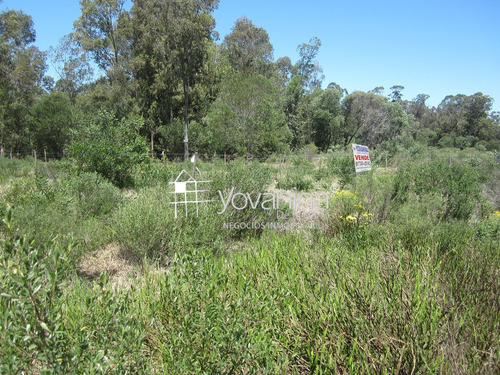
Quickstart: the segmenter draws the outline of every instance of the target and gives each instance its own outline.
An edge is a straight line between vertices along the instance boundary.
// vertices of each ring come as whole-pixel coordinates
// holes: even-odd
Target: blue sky
[[[421,92],[431,96],[427,104],[436,105],[447,95],[461,93],[469,95],[480,91],[495,98],[494,110],[500,111],[500,0],[454,1],[443,0],[397,1],[388,0],[370,1],[365,0],[341,1],[310,0],[306,2],[297,0],[232,0],[221,0],[219,7],[214,14],[221,39],[230,32],[237,18],[245,15],[268,32],[274,48],[274,57],[289,56],[294,63],[298,59],[297,46],[315,36],[321,39],[322,45],[318,58],[326,76],[324,86],[333,81],[352,92],[356,90],[368,91],[377,86],[384,86],[388,95],[390,87],[397,84],[405,87],[403,99],[411,99]],[[52,0],[48,2],[29,0],[5,0],[0,5],[0,9],[20,9],[33,17],[37,36],[36,45],[45,50],[56,44],[61,37],[71,31],[73,22],[79,15],[79,5],[77,0]]]

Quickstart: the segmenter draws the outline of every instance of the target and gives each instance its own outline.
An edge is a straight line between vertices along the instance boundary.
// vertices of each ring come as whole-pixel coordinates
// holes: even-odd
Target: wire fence
[[[196,155],[197,160],[209,162],[216,159],[220,159],[228,162],[237,159],[244,159],[248,161],[252,161],[257,160],[261,162],[266,161],[278,161],[288,159],[291,157],[297,157],[297,154],[289,153],[257,154],[243,154],[221,153],[200,153],[196,152],[189,155],[189,158]],[[53,152],[45,150],[41,151],[33,150],[7,150],[0,147],[0,156],[12,159],[15,158],[23,158],[29,156],[38,158],[40,160],[44,159],[48,161],[55,159],[60,159],[69,156],[66,150],[59,152]],[[182,153],[174,153],[162,151],[149,152],[149,154],[152,158],[159,161],[163,160],[176,161],[182,162],[186,154]],[[325,155],[313,155],[306,158],[311,161],[323,158]]]
[[[321,165],[325,165],[329,157],[328,153],[303,152],[297,153],[290,152],[266,154],[244,154],[222,153],[200,153],[196,152],[189,155],[190,158],[196,155],[196,160],[204,162],[213,162],[217,160],[226,162],[230,162],[237,159],[244,160],[248,162],[256,161],[279,164],[283,164],[291,162],[299,164],[306,160],[310,162],[317,163]],[[54,160],[58,160],[70,156],[65,149],[61,152],[55,152],[48,150],[15,150],[11,149],[7,150],[0,146],[0,157],[15,159],[20,159],[28,157],[47,162]],[[185,153],[175,153],[155,150],[154,152],[149,152],[150,157],[156,162],[183,162],[185,158]],[[372,157],[372,166],[377,167],[397,167],[398,163],[386,158],[376,158]],[[349,153],[352,152],[348,149],[343,152]]]

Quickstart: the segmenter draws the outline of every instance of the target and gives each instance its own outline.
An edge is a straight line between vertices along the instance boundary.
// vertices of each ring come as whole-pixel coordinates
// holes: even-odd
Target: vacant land
[[[499,158],[497,153],[471,150],[429,149],[415,155],[398,155],[387,165],[356,176],[352,170],[352,155],[340,151],[323,154],[300,154],[255,162],[239,159],[227,163],[221,160],[198,161],[199,172],[193,174],[193,164],[167,161],[144,163],[134,168],[128,189],[119,189],[101,176],[64,160],[38,164],[35,172],[32,157],[21,160],[0,158],[0,213],[3,219],[0,229],[0,373],[269,373],[409,373],[492,374],[500,372],[500,265]],[[173,182],[183,169],[209,184],[198,213],[190,205],[188,215],[174,215]],[[242,208],[245,198],[251,201],[245,209],[230,207],[219,215],[231,190],[242,193],[233,203]],[[299,193],[310,206],[294,209],[289,197]],[[262,201],[286,193],[279,208]],[[247,230],[233,224],[254,223],[254,227]]]

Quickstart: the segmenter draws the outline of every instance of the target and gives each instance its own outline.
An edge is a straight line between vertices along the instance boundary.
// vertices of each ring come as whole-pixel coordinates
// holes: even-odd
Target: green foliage
[[[207,65],[210,50],[213,49],[213,37],[215,21],[211,13],[218,5],[219,0],[185,0],[173,2],[166,2],[159,0],[135,2],[131,10],[131,31],[134,41],[132,45],[133,69],[139,100],[140,112],[144,117],[149,130],[154,133],[159,125],[172,124],[174,113],[178,119],[182,118],[184,125],[183,139],[186,139],[184,152],[187,158],[188,146],[188,131],[190,120],[193,116],[193,95],[202,92],[196,85],[205,79],[212,85],[211,77],[206,77],[204,69]],[[206,100],[197,101],[204,109],[206,102],[212,100],[213,94],[209,87]]]
[[[273,56],[273,47],[269,40],[269,36],[263,28],[256,27],[245,15],[236,21],[231,33],[225,36],[222,48],[222,53],[225,57],[232,68],[240,73],[247,74],[261,74],[268,77],[272,67],[271,63]]]
[[[348,145],[354,141],[358,143],[367,145],[371,147],[394,138],[401,134],[408,125],[408,117],[404,111],[399,101],[389,102],[387,98],[373,93],[367,93],[356,91],[345,97],[342,102],[343,107],[344,125],[342,131],[344,140],[343,145]]]
[[[72,197],[70,206],[74,211],[75,216],[84,218],[95,217],[108,214],[116,207],[117,207],[123,198],[119,189],[106,180],[99,174],[95,172],[88,172],[82,171],[69,177],[64,183],[68,195]]]
[[[328,152],[327,166],[333,175],[338,177],[340,183],[342,187],[353,182],[356,176],[353,158],[351,153],[340,151]]]
[[[57,242],[48,243],[44,246],[36,247],[25,237],[17,237],[12,224],[12,210],[8,208],[3,222],[5,236],[0,242],[0,282],[2,293],[0,297],[0,310],[1,320],[0,333],[2,340],[0,347],[1,353],[0,368],[2,372],[9,373],[29,370],[34,365],[44,372],[57,372],[63,368],[62,361],[68,359],[65,352],[69,334],[64,330],[63,307],[59,300],[63,294],[62,285],[65,281],[69,270],[69,264],[66,258],[71,249],[62,248]]]
[[[123,12],[124,0],[108,0],[102,1],[80,0],[81,12],[81,16],[74,22],[75,30],[74,37],[82,47],[86,51],[92,54],[95,62],[101,69],[105,70],[111,66],[116,66],[121,61],[122,57],[126,52],[127,41],[123,32],[124,24],[124,20],[119,17],[125,17]]]
[[[434,146],[437,138],[437,133],[433,131],[430,129],[423,129],[417,133],[415,137],[416,141],[428,146]]]
[[[140,256],[165,261],[175,253],[186,251],[191,245],[202,248],[208,247],[215,251],[223,247],[223,242],[247,236],[258,235],[262,230],[249,233],[245,230],[224,228],[226,222],[241,223],[258,223],[276,215],[274,210],[269,211],[263,210],[260,203],[256,209],[234,210],[230,204],[224,214],[220,193],[226,201],[232,191],[250,194],[255,201],[259,194],[266,192],[271,180],[271,169],[256,162],[248,165],[243,158],[230,163],[219,162],[203,179],[213,181],[203,186],[209,190],[203,194],[203,200],[209,200],[213,203],[200,204],[198,214],[194,205],[189,204],[187,218],[184,205],[179,205],[177,219],[174,215],[172,188],[160,173],[158,181],[151,179],[148,187],[139,190],[137,195],[126,199],[124,203],[114,214],[112,220],[112,228],[116,241],[124,247],[133,251]],[[169,169],[172,181],[182,169],[182,164]]]
[[[308,43],[302,43],[297,48],[300,58],[295,67],[297,74],[300,78],[303,86],[312,92],[316,89],[321,87],[321,84],[324,78],[323,71],[316,60],[317,55],[321,46],[321,40],[316,37],[310,39]]]
[[[339,144],[343,142],[341,131],[342,118],[341,115],[341,106],[340,102],[342,94],[338,89],[330,88],[320,93],[311,103],[311,112],[312,128],[314,136],[314,140],[315,144],[320,150],[324,151],[334,144]]]
[[[337,236],[343,245],[351,249],[362,249],[370,246],[368,235],[369,225],[372,221],[374,215],[365,208],[365,201],[357,194],[347,190],[339,190],[330,196],[330,206],[325,220],[327,228],[331,235]]]
[[[208,150],[224,150],[242,155],[248,154],[265,155],[275,152],[281,152],[287,149],[287,145],[290,139],[290,132],[285,123],[285,118],[279,106],[279,99],[277,89],[272,81],[260,75],[245,76],[241,75],[229,76],[224,82],[218,98],[213,104],[207,116],[207,129],[211,137],[206,137],[210,143],[203,146]]]
[[[31,146],[30,137],[26,119],[30,107],[35,104],[37,98],[42,94],[43,76],[46,69],[45,54],[36,47],[31,45],[35,40],[35,33],[31,16],[25,14],[19,10],[0,11],[0,145],[19,151],[24,151]]]
[[[18,237],[12,225],[12,211],[8,209],[1,229],[6,234],[0,241],[0,285],[2,292],[0,296],[0,349],[2,353],[0,360],[1,373],[47,373],[112,371],[142,373],[150,372],[142,355],[145,340],[144,327],[131,308],[128,294],[115,296],[109,287],[107,274],[102,274],[98,285],[91,289],[78,280],[70,284],[71,264],[68,259],[72,252],[72,247],[62,247],[55,239],[42,246],[36,246],[24,236]]]
[[[443,204],[434,208],[438,213],[439,219],[448,219],[453,218],[466,220],[470,218],[475,211],[481,199],[481,189],[479,183],[479,175],[475,168],[455,163],[451,164],[445,160],[437,159],[424,164],[418,163],[406,165],[399,169],[395,181],[393,194],[393,198],[399,205],[409,201],[414,194],[419,201],[429,194],[438,194],[442,196]]]
[[[74,122],[73,109],[69,99],[65,94],[59,92],[55,92],[44,96],[31,108],[28,119],[30,132],[34,148],[42,155],[44,150],[62,156],[62,153],[68,142],[70,128]]]
[[[498,351],[500,315],[499,253],[500,211],[477,216],[473,222],[459,207],[469,207],[460,190],[473,197],[478,192],[471,187],[473,182],[486,191],[494,190],[497,159],[491,154],[468,149],[464,151],[436,150],[431,161],[428,154],[402,155],[395,161],[399,170],[379,169],[356,176],[356,191],[343,189],[331,195],[324,223],[327,230],[253,231],[223,229],[223,223],[276,220],[275,212],[231,209],[219,216],[220,203],[201,205],[198,218],[190,206],[189,216],[174,218],[170,182],[182,169],[191,171],[192,163],[148,164],[134,169],[133,177],[139,189],[120,192],[97,173],[77,171],[66,161],[50,163],[33,175],[33,159],[18,161],[0,160],[8,173],[0,181],[0,213],[6,216],[0,227],[0,373],[155,373],[302,373],[382,373],[397,370],[404,373],[494,373],[500,360]],[[233,162],[197,163],[202,173],[200,180],[212,180],[206,198],[219,200],[218,189],[226,198],[232,186],[256,199],[258,192],[266,192],[279,169],[240,158]],[[93,282],[71,272],[82,248],[94,250],[112,242],[152,259],[161,259],[169,267],[157,269],[145,260],[134,278],[125,283],[104,272]],[[315,167],[301,154],[280,167],[289,175],[310,176]],[[16,206],[13,216],[7,202]],[[34,242],[24,235],[34,233]]]
[[[34,164],[34,160],[30,157],[22,159],[13,158],[15,159],[10,159],[6,157],[0,157],[0,183],[5,183],[8,179],[12,179],[21,177],[25,177],[29,175],[32,169]]]
[[[451,135],[481,139],[488,140],[495,136],[496,131],[492,121],[487,115],[490,110],[493,102],[492,98],[479,92],[469,96],[459,94],[454,96],[450,95],[443,99],[437,108],[437,118],[436,123],[432,123],[431,126],[436,127],[441,138]]]
[[[142,119],[137,118],[117,120],[112,114],[105,112],[100,112],[97,117],[90,120],[87,124],[83,124],[74,132],[69,151],[71,156],[74,157],[80,167],[100,174],[119,187],[130,185],[132,168],[139,163],[145,162],[149,159],[146,142],[138,133],[143,125]]]
[[[79,251],[101,245],[108,240],[107,227],[100,222],[118,206],[122,199],[121,192],[108,181],[98,174],[81,171],[77,173],[73,169],[67,170],[60,163],[51,163],[33,176],[31,170],[27,177],[20,177],[12,178],[5,183],[1,185],[0,207],[3,201],[16,207],[16,214],[14,218],[14,224],[22,228],[25,235],[35,241],[35,246],[42,246],[56,236],[61,246],[66,246],[75,242]],[[34,163],[29,163],[32,168]],[[74,251],[75,256],[79,255]]]
[[[483,319],[482,327],[494,327],[498,322],[498,304],[494,303],[493,311],[482,310],[496,298],[489,287],[480,292],[476,288],[483,283],[474,277],[482,273],[496,291],[499,281],[494,279],[494,268],[481,261],[482,271],[469,262],[466,255],[457,255],[451,267],[450,258],[436,254],[432,248],[416,248],[411,252],[399,246],[389,251],[385,245],[370,247],[370,257],[363,257],[357,252],[346,252],[337,241],[320,236],[310,241],[301,236],[269,234],[257,241],[251,241],[247,250],[235,252],[228,257],[215,258],[208,252],[196,250],[175,257],[169,272],[162,279],[152,276],[147,283],[159,283],[159,290],[153,288],[141,298],[149,310],[160,312],[150,330],[157,337],[161,337],[159,348],[164,366],[171,372],[245,372],[251,369],[278,373],[303,371],[328,373],[390,371],[396,368],[406,372],[449,372],[459,366],[472,372],[493,369],[498,357],[496,353],[490,363],[490,353],[480,354],[479,349],[495,343],[499,334],[467,335]],[[448,349],[456,339],[462,342],[464,351],[460,353],[460,366]],[[470,277],[453,272],[454,267],[472,273]],[[473,296],[466,289],[472,288],[480,293]],[[378,337],[390,337],[394,339],[373,339]],[[455,305],[459,298],[463,305]],[[468,314],[478,313],[482,318]],[[211,347],[210,351],[197,349]]]
[[[287,178],[283,181],[278,181],[278,186],[276,186],[280,189],[289,190],[308,191],[312,188],[312,181],[299,175],[295,175],[291,176],[287,176]]]
[[[173,218],[173,206],[169,204],[171,195],[168,189],[160,189],[156,188],[152,189],[143,190],[138,197],[134,197],[125,201],[123,205],[114,214],[112,220],[112,227],[119,244],[143,257],[148,256],[152,258],[158,258],[170,255],[175,249],[171,246],[176,244],[175,238],[178,236],[178,225]]]

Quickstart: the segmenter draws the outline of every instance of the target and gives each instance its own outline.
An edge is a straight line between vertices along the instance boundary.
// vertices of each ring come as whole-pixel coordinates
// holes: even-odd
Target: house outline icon
[[[198,190],[198,184],[209,183],[213,181],[198,181],[186,171],[182,170],[174,181],[168,183],[174,185],[174,192],[170,192],[174,194],[174,202],[170,202],[170,204],[173,204],[175,208],[175,218],[177,218],[178,212],[178,205],[184,205],[185,215],[188,218],[188,204],[196,204],[196,214],[198,218],[199,212],[199,204],[211,202],[211,200],[199,200],[199,194],[210,191],[208,190]],[[194,192],[194,200],[188,200],[188,194],[192,195]],[[190,190],[188,186],[194,186],[194,190]],[[179,195],[185,200],[178,200]],[[188,178],[182,181],[184,175]]]

